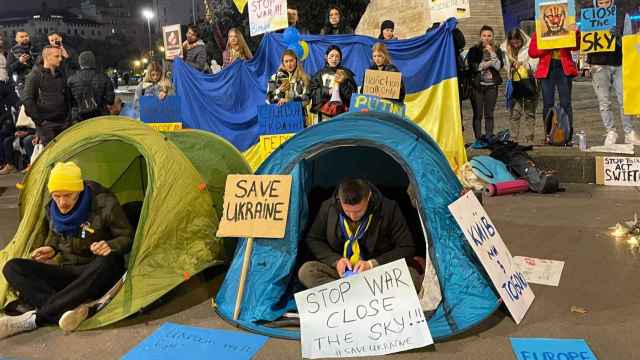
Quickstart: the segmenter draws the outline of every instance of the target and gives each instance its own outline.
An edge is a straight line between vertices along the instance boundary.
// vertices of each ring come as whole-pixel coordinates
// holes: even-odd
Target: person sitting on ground
[[[34,150],[33,137],[36,131],[33,122],[30,126],[26,126],[17,122],[13,133],[9,136],[4,137],[0,145],[3,147],[0,150],[3,156],[0,156],[0,158],[4,157],[6,164],[0,171],[0,175],[7,175],[18,171],[18,167],[20,163],[20,158],[25,158],[27,164]]]
[[[353,29],[349,25],[345,23],[342,12],[339,7],[335,6],[331,6],[327,18],[328,22],[322,29],[320,35],[331,35],[352,34],[354,33]]]
[[[361,272],[401,259],[411,260],[415,252],[415,244],[404,217],[397,203],[384,197],[375,186],[362,179],[348,179],[341,182],[334,196],[323,202],[316,218],[305,240],[309,249],[316,260],[304,263],[297,274],[301,283],[309,289],[344,277],[346,271]],[[417,292],[421,287],[420,276],[415,268],[408,267]]]
[[[107,115],[108,113],[107,107],[113,104],[115,97],[115,93],[113,84],[109,78],[104,74],[96,70],[96,62],[95,55],[90,51],[85,51],[79,55],[80,70],[68,79],[67,84],[73,97],[72,119],[75,121],[81,121],[92,118]]]
[[[168,96],[174,95],[174,90],[170,81],[165,78],[162,67],[159,63],[154,61],[148,65],[144,79],[136,88],[134,98],[134,105],[136,112],[140,112],[140,100],[142,96],[156,96],[162,101]]]
[[[282,63],[277,73],[271,76],[268,84],[267,101],[272,104],[282,105],[290,101],[297,101],[306,106],[309,101],[309,93],[310,79],[302,67],[298,65],[298,61],[296,53],[289,49],[283,53],[282,59]]]
[[[242,60],[251,60],[253,56],[242,34],[242,32],[235,28],[231,28],[228,32],[228,38],[226,48],[223,52],[223,67],[230,65],[239,59]]]
[[[57,324],[65,331],[74,331],[93,309],[86,303],[100,298],[115,285],[125,272],[124,255],[130,250],[132,243],[132,228],[115,195],[99,184],[82,178],[81,170],[74,162],[56,163],[50,174],[47,186],[52,198],[46,209],[48,232],[44,245],[32,251],[31,259],[13,259],[7,262],[3,270],[4,277],[17,294],[23,308],[36,308],[17,316],[0,318],[0,339],[51,324]]]
[[[401,72],[395,65],[391,63],[391,58],[388,51],[386,47],[383,43],[376,43],[372,48],[372,58],[373,64],[369,68],[369,70],[373,70],[395,72]],[[399,97],[398,102],[404,102],[406,92],[403,79],[401,81],[401,85]]]
[[[394,36],[395,25],[393,21],[389,20],[386,20],[382,22],[379,36],[378,37],[379,40],[398,40],[397,36]]]
[[[318,114],[318,122],[322,121],[324,117],[330,118],[347,111],[350,104],[352,94],[357,91],[357,86],[354,79],[355,77],[352,71],[341,65],[342,61],[342,53],[340,48],[335,45],[330,45],[326,51],[325,60],[325,67],[316,73],[311,80],[311,87],[310,92],[312,101],[311,112]]]
[[[200,37],[200,29],[195,25],[189,25],[185,40],[182,45],[183,47],[183,54],[184,62],[190,65],[197,70],[205,73],[208,69],[207,55],[205,42]]]

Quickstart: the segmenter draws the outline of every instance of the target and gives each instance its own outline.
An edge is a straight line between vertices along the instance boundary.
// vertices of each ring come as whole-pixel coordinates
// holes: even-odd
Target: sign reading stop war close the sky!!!
[[[516,323],[519,324],[524,317],[535,297],[523,274],[514,266],[512,256],[488,215],[472,192],[468,192],[448,207],[460,227],[469,243],[485,269]]]
[[[400,95],[402,75],[398,72],[371,70],[366,70],[363,90],[363,94],[376,96],[381,98],[394,99],[399,99]]]
[[[288,26],[287,7],[287,0],[249,0],[249,11],[250,33],[251,36],[255,36],[268,32],[285,28]]]
[[[217,233],[218,237],[249,237],[272,238],[284,238],[289,206],[291,183],[292,179],[290,175],[229,175],[226,181],[223,212]]]
[[[432,338],[405,260],[401,259],[373,269],[294,294],[301,322],[301,345],[303,358],[335,358],[383,355],[427,346],[433,343]]]

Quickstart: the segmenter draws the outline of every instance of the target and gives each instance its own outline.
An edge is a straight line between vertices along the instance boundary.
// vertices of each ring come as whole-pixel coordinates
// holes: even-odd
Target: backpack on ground
[[[560,146],[564,146],[570,143],[571,127],[569,116],[562,106],[556,105],[547,115],[545,122],[551,124],[551,129],[548,135],[548,141],[549,145]]]

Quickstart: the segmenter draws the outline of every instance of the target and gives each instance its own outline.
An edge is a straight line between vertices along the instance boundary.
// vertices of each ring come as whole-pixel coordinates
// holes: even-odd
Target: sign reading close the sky
[[[301,335],[302,357],[307,358],[334,358],[383,355],[426,346],[433,343],[432,338],[405,260],[401,259],[396,261],[295,294],[295,299],[301,322]]]

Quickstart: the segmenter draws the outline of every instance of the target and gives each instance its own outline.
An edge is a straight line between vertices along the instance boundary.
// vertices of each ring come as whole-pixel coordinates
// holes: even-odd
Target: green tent
[[[46,235],[43,230],[44,208],[49,198],[46,186],[50,170],[58,161],[74,161],[82,168],[84,179],[97,181],[112,190],[129,216],[132,212],[131,223],[138,222],[134,243],[129,255],[127,276],[122,288],[107,306],[82,324],[81,329],[91,329],[111,324],[128,316],[147,306],[190,277],[208,267],[230,262],[235,244],[215,236],[222,207],[226,176],[233,173],[244,174],[252,172],[243,157],[228,141],[213,134],[194,130],[186,130],[170,133],[161,133],[135,120],[111,116],[92,119],[70,128],[49,145],[34,164],[24,182],[20,198],[20,224],[12,241],[0,253],[0,269],[9,259],[28,256],[32,250],[42,245]],[[0,309],[14,298],[4,277],[0,276]]]

